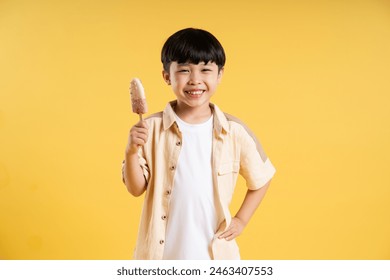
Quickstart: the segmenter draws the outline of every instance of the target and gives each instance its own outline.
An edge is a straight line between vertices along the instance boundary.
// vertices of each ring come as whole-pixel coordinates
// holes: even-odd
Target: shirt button
[[[171,190],[167,190],[166,193],[168,195],[172,194],[171,193]]]
[[[175,166],[171,166],[170,169],[170,170],[174,170],[175,168]]]
[[[181,141],[179,141],[175,143],[177,144],[175,145],[180,146],[181,145]]]
[[[165,215],[164,214],[161,218],[163,219],[161,220],[164,220],[168,217]]]
[[[162,244],[164,243],[164,240],[160,240],[159,243]]]

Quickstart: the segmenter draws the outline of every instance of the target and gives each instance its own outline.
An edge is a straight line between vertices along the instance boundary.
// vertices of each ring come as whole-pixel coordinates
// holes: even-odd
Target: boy
[[[191,28],[187,28],[179,31],[169,37],[162,48],[163,77],[176,96],[176,100],[168,103],[164,111],[153,115],[131,127],[122,170],[124,182],[129,192],[138,197],[146,191],[134,259],[240,259],[240,254],[235,239],[243,230],[264,196],[275,170],[252,133],[237,119],[220,111],[218,107],[210,102],[210,98],[215,92],[223,74],[225,61],[225,54],[223,48],[217,39],[207,31]],[[246,196],[237,214],[232,218],[228,208],[239,172],[245,178],[248,189]]]

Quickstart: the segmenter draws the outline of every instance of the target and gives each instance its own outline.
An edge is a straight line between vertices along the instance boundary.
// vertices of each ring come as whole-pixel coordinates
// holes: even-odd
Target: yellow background
[[[192,26],[209,30],[221,41],[228,56],[223,82],[212,100],[222,109],[242,119],[256,133],[278,172],[265,199],[238,241],[243,259],[390,259],[390,74],[390,3],[384,0],[328,1],[212,1],[208,0],[188,1],[88,1],[0,0],[0,259],[128,259],[132,256],[143,198],[133,198],[121,183],[121,163],[129,129],[137,120],[137,116],[131,113],[128,90],[130,78],[141,77],[146,90],[150,112],[160,111],[174,96],[161,78],[160,50],[167,37],[179,29]],[[233,213],[237,210],[245,192],[244,182],[240,179],[232,206]]]

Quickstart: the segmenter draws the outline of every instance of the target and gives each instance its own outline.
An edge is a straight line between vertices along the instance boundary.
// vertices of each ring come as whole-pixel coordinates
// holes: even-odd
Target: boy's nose
[[[192,85],[199,84],[201,82],[199,73],[195,72],[197,71],[192,71],[194,72],[191,72],[189,79],[189,82],[188,83]]]

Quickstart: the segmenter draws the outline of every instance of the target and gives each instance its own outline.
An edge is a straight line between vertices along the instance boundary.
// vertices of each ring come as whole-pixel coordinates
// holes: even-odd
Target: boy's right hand
[[[138,147],[143,146],[144,146],[148,138],[148,126],[146,122],[147,121],[140,121],[132,127],[130,131],[127,145],[126,150],[126,154],[130,155],[137,154],[138,152]]]

